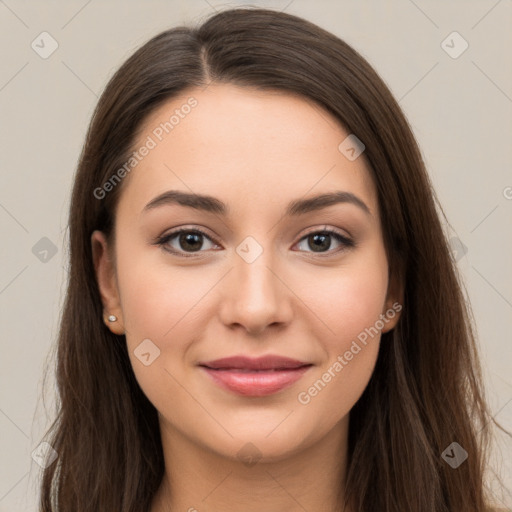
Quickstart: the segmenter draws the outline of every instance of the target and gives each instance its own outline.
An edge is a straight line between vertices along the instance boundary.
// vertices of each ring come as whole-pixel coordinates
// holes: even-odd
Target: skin
[[[367,385],[376,362],[381,337],[376,335],[306,404],[299,403],[297,394],[308,390],[351,345],[358,335],[401,299],[399,284],[388,278],[388,264],[383,242],[376,191],[363,156],[350,162],[337,148],[349,133],[327,112],[305,98],[282,92],[260,91],[223,84],[211,84],[205,89],[192,89],[159,107],[144,123],[135,147],[140,147],[153,130],[193,95],[199,104],[126,176],[115,219],[116,243],[109,247],[102,232],[96,231],[90,237],[107,327],[117,334],[125,334],[133,370],[140,386],[159,413],[166,469],[163,483],[153,503],[152,512],[170,511],[329,511],[340,510],[340,484],[345,477],[349,413]],[[279,354],[313,364],[306,374],[290,387],[267,397],[244,397],[218,387],[197,363],[238,354],[253,356]],[[169,189],[214,196],[228,205],[231,213],[225,217],[171,203],[143,212],[146,203]],[[352,203],[340,203],[296,217],[283,216],[288,202],[334,191],[352,192],[368,206],[370,214]],[[154,242],[156,238],[180,227],[201,228],[209,235],[196,241],[197,251],[176,237],[166,245],[191,258],[171,254]],[[345,247],[332,237],[318,253],[307,235],[331,228],[356,242],[356,247]],[[250,264],[235,251],[248,235],[254,238],[264,251]],[[133,353],[144,339],[150,339],[161,353],[148,367]],[[249,442],[260,459],[252,466],[236,455]],[[400,317],[399,312],[382,327],[382,333],[392,329]],[[117,315],[116,323],[106,321],[109,314]]]

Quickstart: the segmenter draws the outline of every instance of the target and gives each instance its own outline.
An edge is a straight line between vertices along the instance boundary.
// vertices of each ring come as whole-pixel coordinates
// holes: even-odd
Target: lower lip
[[[216,370],[205,367],[200,367],[207,372],[217,384],[224,388],[244,396],[265,396],[273,394],[290,386],[302,377],[302,375],[312,366],[307,366],[294,369],[245,372],[234,370]]]

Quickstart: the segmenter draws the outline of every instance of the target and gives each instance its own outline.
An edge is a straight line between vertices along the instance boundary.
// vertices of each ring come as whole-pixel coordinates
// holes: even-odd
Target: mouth
[[[236,356],[198,364],[198,366],[209,375],[213,382],[223,388],[240,395],[258,397],[270,395],[289,387],[301,378],[313,364],[279,356],[270,355],[255,359],[248,358],[244,356]]]

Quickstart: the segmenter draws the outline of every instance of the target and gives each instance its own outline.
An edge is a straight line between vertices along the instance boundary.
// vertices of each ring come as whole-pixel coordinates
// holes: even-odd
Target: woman
[[[131,56],[110,80],[94,113],[75,179],[70,214],[70,275],[58,346],[58,383],[61,410],[47,440],[59,456],[43,475],[40,511],[179,511],[394,511],[425,512],[490,510],[483,483],[490,423],[494,422],[486,405],[470,316],[436,209],[437,201],[412,132],[391,93],[369,64],[341,39],[296,16],[264,9],[233,9],[216,14],[198,28],[175,28],[157,35]]]

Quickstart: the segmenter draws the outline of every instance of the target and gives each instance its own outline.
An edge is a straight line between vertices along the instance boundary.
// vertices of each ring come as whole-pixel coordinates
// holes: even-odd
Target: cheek
[[[136,378],[147,397],[159,410],[167,404],[171,395],[178,401],[183,400],[186,404],[187,397],[178,383],[189,377],[184,374],[189,365],[189,349],[197,339],[198,335],[206,329],[205,324],[214,313],[208,300],[209,296],[219,278],[216,274],[197,265],[196,269],[172,267],[154,251],[137,251],[132,248],[125,256],[118,257],[119,286],[126,333],[127,349]]]
[[[162,256],[161,250],[157,248],[138,248],[136,244],[127,240],[125,244],[128,250],[118,256],[118,266],[119,286],[125,326],[132,343],[136,343],[138,338],[151,338],[159,345],[168,342],[194,315],[194,307],[212,286],[208,277],[197,266],[197,273],[185,268],[171,267]],[[119,248],[124,242],[120,241]]]
[[[302,385],[296,397],[297,401],[310,418],[321,417],[324,426],[320,427],[326,431],[348,414],[365,389],[373,372],[378,355],[380,340],[380,332],[375,325],[381,314],[385,288],[377,286],[373,279],[339,279],[338,284],[343,286],[332,293],[330,301],[325,301],[324,318],[332,332],[327,336],[322,336],[322,346],[324,357],[321,364]]]
[[[376,256],[362,260],[348,263],[335,269],[314,269],[301,274],[302,286],[298,288],[298,294],[308,309],[314,313],[315,323],[323,332],[322,338],[324,347],[331,357],[336,353],[347,351],[352,340],[356,338],[368,328],[374,326],[384,308],[387,289],[387,268],[384,262]]]
[[[297,397],[298,402],[313,416],[321,414],[329,425],[337,421],[347,414],[360,397],[366,387],[371,376],[377,359],[380,341],[380,316],[383,312],[387,288],[387,266],[377,250],[370,258],[361,260],[352,266],[342,267],[321,277],[316,273],[316,287],[303,288],[303,292],[308,295],[308,305],[315,313],[319,320],[317,324],[322,331],[329,334],[321,337],[324,357],[321,365],[302,386]]]
[[[180,407],[170,409],[169,402],[187,404],[187,395],[180,385],[184,378],[182,374],[188,347],[194,340],[194,335],[200,327],[197,312],[201,305],[200,299],[209,290],[209,279],[195,279],[191,274],[174,269],[153,260],[146,254],[131,251],[128,257],[118,258],[119,284],[126,335],[127,348],[135,377],[144,393],[157,410],[165,412],[166,418],[172,422],[179,422]]]
[[[346,351],[342,351],[331,361],[318,371],[299,391],[297,395],[298,408],[306,414],[306,418],[322,418],[320,429],[326,432],[342,419],[348,415],[365,390],[373,372],[377,358],[380,340],[378,335],[366,346],[357,341],[348,344]]]

